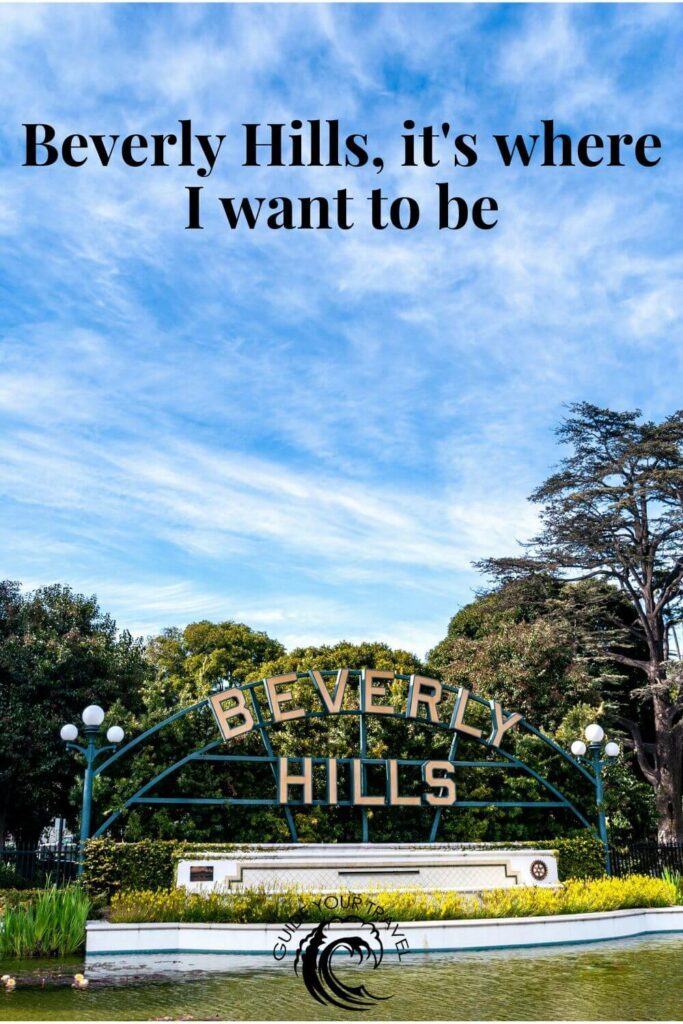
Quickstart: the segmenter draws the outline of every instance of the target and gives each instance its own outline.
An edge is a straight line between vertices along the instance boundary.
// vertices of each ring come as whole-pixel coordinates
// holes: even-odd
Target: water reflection
[[[243,1020],[265,1019],[532,1020],[536,1019],[661,1020],[680,1019],[683,1015],[680,981],[683,976],[683,936],[662,936],[591,945],[519,950],[405,956],[400,963],[389,959],[372,975],[372,990],[389,999],[362,1013],[347,1013],[315,1003],[294,973],[291,959],[280,964],[253,957],[221,956],[115,958],[86,968],[92,984],[86,992],[69,988],[69,980],[80,968],[79,960],[58,965],[11,962],[11,973],[21,978],[21,986],[0,1001],[1,1019],[99,1020],[116,1018],[126,1020],[171,1018]],[[339,967],[353,985],[367,981],[360,968]],[[48,967],[57,979],[57,988],[43,983]],[[10,970],[9,963],[0,966],[0,974]]]

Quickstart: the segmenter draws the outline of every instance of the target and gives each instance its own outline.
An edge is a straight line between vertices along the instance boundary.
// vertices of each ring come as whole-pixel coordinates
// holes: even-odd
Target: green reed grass
[[[664,880],[675,886],[677,891],[677,900],[678,904],[683,904],[683,875],[680,871],[664,868],[662,875]]]
[[[52,885],[39,892],[30,902],[14,907],[7,907],[0,922],[0,957],[64,956],[76,953],[83,948],[85,940],[85,926],[91,906],[89,899],[79,886],[72,885],[61,888]]]

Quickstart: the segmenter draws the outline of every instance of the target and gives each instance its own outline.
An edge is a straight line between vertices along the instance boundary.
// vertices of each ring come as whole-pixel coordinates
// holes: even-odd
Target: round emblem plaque
[[[538,881],[544,880],[548,874],[548,868],[545,862],[539,859],[533,861],[531,865],[531,873],[533,878]]]

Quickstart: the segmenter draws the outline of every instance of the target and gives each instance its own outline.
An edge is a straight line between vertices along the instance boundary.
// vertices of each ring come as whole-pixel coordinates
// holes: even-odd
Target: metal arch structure
[[[455,800],[454,807],[550,808],[563,809],[573,815],[582,827],[597,834],[607,851],[608,841],[603,803],[602,766],[598,752],[582,763],[519,715],[500,708],[497,703],[466,691],[466,699],[489,710],[494,723],[494,707],[499,719],[508,724],[515,718],[514,727],[538,739],[584,777],[594,789],[597,814],[597,828],[572,800],[533,767],[492,742],[494,733],[487,737],[474,735],[464,727],[386,708],[379,712],[364,706],[365,678],[367,670],[341,670],[316,673],[320,679],[339,678],[342,671],[357,681],[359,693],[358,707],[335,710],[302,711],[296,720],[304,721],[337,716],[354,716],[359,718],[358,758],[337,758],[338,763],[360,762],[363,780],[370,765],[384,765],[388,772],[389,758],[371,758],[367,756],[367,718],[377,716],[416,723],[435,730],[446,731],[452,736],[447,758],[453,769],[496,770],[520,770],[540,784],[549,798],[541,800]],[[89,827],[91,792],[84,794],[84,808],[88,802],[88,825],[82,831],[83,838],[99,838],[128,809],[136,805],[167,804],[218,806],[242,805],[280,807],[285,816],[292,841],[299,842],[291,807],[312,806],[331,806],[332,802],[326,798],[281,802],[277,793],[271,798],[155,796],[151,793],[158,784],[191,762],[257,763],[270,765],[277,786],[280,757],[274,753],[269,732],[282,724],[274,714],[271,700],[262,703],[259,688],[269,697],[271,678],[234,686],[177,711],[130,741],[89,772],[89,786],[119,760],[166,727],[191,713],[209,709],[217,698],[231,694],[240,694],[243,701],[250,700],[252,729],[259,733],[264,754],[224,754],[215,750],[226,742],[222,735],[185,755],[150,779],[102,822],[91,835]],[[457,760],[460,732],[497,755],[500,760]],[[433,812],[427,841],[436,842],[444,808],[438,805]],[[454,714],[464,690],[431,680],[422,680],[438,685],[440,695],[451,695],[454,700]],[[361,807],[362,842],[369,842],[369,817],[367,807]],[[410,696],[417,677],[391,672],[392,679],[408,684]],[[313,672],[290,674],[290,682],[315,681]],[[426,764],[426,759],[397,759],[398,766],[417,766]],[[353,799],[333,801],[335,806],[356,806]],[[308,758],[314,765],[329,762],[326,756]],[[289,755],[288,761],[304,760]],[[286,677],[275,677],[280,682]]]

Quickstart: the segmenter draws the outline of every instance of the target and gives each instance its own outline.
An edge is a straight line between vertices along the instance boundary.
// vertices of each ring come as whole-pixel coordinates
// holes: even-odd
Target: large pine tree
[[[643,421],[639,411],[619,413],[587,403],[574,404],[556,434],[570,449],[558,468],[530,497],[541,506],[542,531],[526,547],[524,557],[488,559],[479,566],[501,581],[549,571],[563,580],[597,578],[614,582],[629,600],[633,614],[626,630],[648,653],[636,659],[614,630],[595,630],[594,643],[599,655],[637,670],[643,682],[633,693],[646,703],[651,715],[651,743],[636,722],[625,718],[620,721],[630,732],[640,768],[656,794],[660,842],[683,842],[683,676],[677,630],[683,616],[683,409],[657,423]]]

